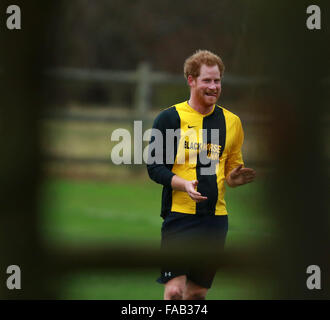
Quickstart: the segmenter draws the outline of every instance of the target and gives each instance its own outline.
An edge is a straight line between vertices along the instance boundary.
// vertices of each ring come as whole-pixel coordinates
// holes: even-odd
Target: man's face
[[[203,64],[200,69],[200,75],[196,78],[191,77],[193,76],[188,76],[188,83],[191,89],[191,94],[201,105],[205,107],[209,107],[216,103],[220,95],[221,91],[221,85],[220,72],[218,66],[219,65],[209,66]]]

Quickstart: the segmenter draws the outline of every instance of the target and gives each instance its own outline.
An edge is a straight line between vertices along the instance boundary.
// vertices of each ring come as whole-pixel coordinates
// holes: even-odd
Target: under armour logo
[[[171,276],[171,272],[165,272],[165,277],[168,277],[166,276],[170,277]]]

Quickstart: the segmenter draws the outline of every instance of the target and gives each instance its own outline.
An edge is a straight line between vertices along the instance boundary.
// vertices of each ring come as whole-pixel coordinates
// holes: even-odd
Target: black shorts
[[[194,253],[196,247],[196,258],[194,254],[193,259],[197,262],[193,265],[183,262],[179,266],[171,266],[170,261],[166,266],[162,266],[161,271],[161,276],[156,280],[163,284],[176,277],[182,275],[186,275],[188,279],[201,286],[206,288],[210,288],[217,270],[215,266],[207,262],[204,255],[200,255],[203,251],[204,247],[206,252],[211,250],[213,257],[219,255],[223,251],[228,228],[228,215],[217,216],[213,215],[201,215],[178,213],[170,213],[163,221],[161,233],[161,250],[169,252],[178,248],[183,249],[180,258],[184,262],[184,252]]]

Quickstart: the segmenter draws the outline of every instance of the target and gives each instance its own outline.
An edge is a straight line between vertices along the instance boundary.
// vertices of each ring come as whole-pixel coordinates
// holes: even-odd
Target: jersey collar
[[[186,107],[192,112],[197,114],[202,117],[205,117],[210,115],[214,112],[215,106],[215,104],[214,104],[212,109],[209,113],[205,114],[203,114],[194,109],[188,104],[188,99],[186,102],[185,100]]]

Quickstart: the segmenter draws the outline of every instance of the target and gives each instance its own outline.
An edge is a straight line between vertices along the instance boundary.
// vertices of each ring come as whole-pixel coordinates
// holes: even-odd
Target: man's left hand
[[[229,174],[226,179],[227,183],[230,187],[234,187],[246,184],[252,182],[255,178],[256,174],[255,170],[254,170],[250,168],[243,168],[243,165],[241,165],[236,168],[232,170]]]

